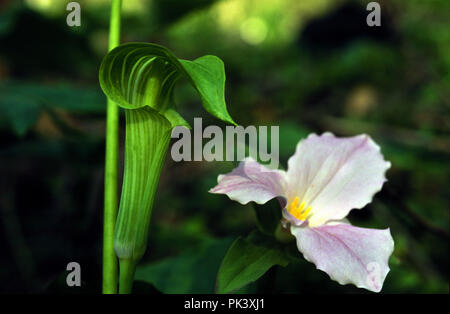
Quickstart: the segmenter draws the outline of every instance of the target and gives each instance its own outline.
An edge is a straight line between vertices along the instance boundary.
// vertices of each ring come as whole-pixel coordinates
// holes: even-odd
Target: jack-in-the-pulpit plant
[[[388,260],[393,251],[394,243],[389,229],[380,230],[354,227],[345,218],[352,209],[359,209],[371,202],[374,194],[380,191],[386,179],[385,173],[390,167],[390,162],[384,160],[379,147],[368,135],[362,135],[345,138],[339,138],[330,133],[320,135],[312,134],[298,143],[295,154],[289,159],[287,171],[271,170],[252,159],[248,158],[229,174],[219,176],[217,186],[210,190],[214,193],[225,194],[231,199],[245,205],[251,201],[263,204],[274,198],[278,198],[282,213],[282,226],[295,237],[298,250],[302,253],[305,259],[315,264],[317,268],[325,272],[334,280],[342,284],[352,284],[372,291],[379,292],[389,271]],[[219,285],[221,277],[219,272]]]
[[[225,74],[223,61],[214,56],[205,56],[192,61],[178,59],[167,49],[158,45],[147,43],[127,43],[116,48],[109,52],[102,62],[99,73],[100,84],[105,94],[125,111],[126,127],[124,170],[124,176],[118,216],[115,228],[114,241],[114,248],[119,260],[120,273],[119,284],[119,293],[130,293],[136,263],[144,254],[147,244],[148,230],[155,194],[172,129],[177,126],[190,126],[177,112],[173,99],[174,84],[182,77],[186,77],[201,96],[203,107],[214,116],[228,123],[235,124],[227,111],[224,96]]]

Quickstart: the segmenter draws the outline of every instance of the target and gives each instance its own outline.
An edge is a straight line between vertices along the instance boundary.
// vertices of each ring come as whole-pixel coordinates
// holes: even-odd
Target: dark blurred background
[[[126,0],[123,7],[122,42],[143,41],[166,45],[180,58],[189,59],[212,53],[225,61],[227,75],[226,98],[231,116],[241,125],[280,125],[280,161],[284,167],[299,140],[311,132],[330,131],[342,137],[367,133],[379,144],[386,159],[392,162],[384,188],[364,210],[351,212],[349,219],[354,225],[376,228],[390,227],[396,248],[390,262],[391,269],[383,289],[383,293],[449,293],[449,264],[450,92],[450,2],[446,0],[402,0],[380,1],[382,27],[367,27],[366,1],[296,0]],[[0,292],[100,292],[105,118],[105,98],[98,84],[98,68],[108,46],[109,0],[81,0],[81,27],[69,27],[66,23],[68,1],[54,0],[2,1],[0,9]],[[232,240],[255,229],[256,220],[252,205],[243,206],[224,197],[206,192],[216,183],[217,174],[231,171],[233,163],[184,162],[176,163],[167,157],[155,203],[147,252],[142,262],[145,266],[135,287],[137,291],[156,293],[212,293],[218,266]],[[340,286],[299,256],[299,263],[272,269],[257,282],[244,288],[241,292],[288,293],[367,293],[352,286]],[[194,117],[204,117],[204,124],[222,124],[205,113],[194,90],[183,81],[176,89],[176,100],[184,117],[191,123]],[[65,286],[66,266],[72,260],[81,264],[82,288],[77,290]]]

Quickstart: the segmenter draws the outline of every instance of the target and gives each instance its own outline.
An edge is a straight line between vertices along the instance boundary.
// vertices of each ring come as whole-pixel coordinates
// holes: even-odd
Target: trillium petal
[[[307,260],[315,264],[317,268],[327,273],[332,279],[344,285],[351,283],[360,288],[364,288],[378,293],[381,289],[386,276],[389,271],[388,260],[393,251],[394,243],[389,229],[380,230],[355,227],[347,223],[335,223],[327,224],[315,228],[291,226],[291,232],[296,238],[298,248],[305,258]]]
[[[391,163],[384,160],[379,148],[369,136],[363,135],[353,137],[339,138],[330,133],[325,133],[319,136],[313,133],[306,139],[301,141],[297,146],[296,153],[289,159],[287,175],[288,187],[288,197],[289,203],[296,196],[312,208],[309,222],[311,226],[318,226],[330,220],[338,220],[344,218],[351,209],[365,207],[372,199],[373,195],[381,189],[385,180],[385,173]]]
[[[218,180],[218,184],[208,192],[219,194],[225,194],[231,199],[237,201],[242,204],[246,204],[251,201],[253,201],[259,204],[263,204],[278,196],[282,207],[284,207],[286,202],[284,197],[286,185],[285,172],[280,170],[271,170],[255,161],[253,158],[248,158],[243,161],[230,173],[223,175],[219,175]]]

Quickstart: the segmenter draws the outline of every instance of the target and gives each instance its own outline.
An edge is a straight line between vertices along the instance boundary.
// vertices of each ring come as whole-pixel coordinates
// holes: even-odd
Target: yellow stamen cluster
[[[297,219],[303,221],[307,219],[310,212],[312,208],[311,206],[305,208],[306,204],[307,203],[303,202],[299,205],[299,199],[300,198],[296,197],[294,199],[288,207],[288,209],[289,213]]]

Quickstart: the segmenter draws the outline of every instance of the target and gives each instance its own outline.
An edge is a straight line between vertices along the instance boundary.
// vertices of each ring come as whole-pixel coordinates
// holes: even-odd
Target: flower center
[[[288,212],[297,219],[303,221],[307,219],[309,214],[312,209],[312,207],[310,206],[306,207],[306,203],[303,201],[299,206],[299,197],[296,196],[293,201],[292,201],[288,207]]]

